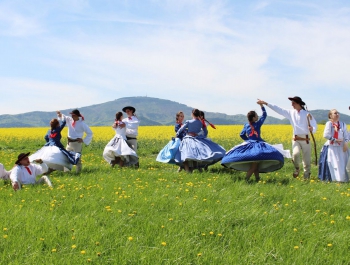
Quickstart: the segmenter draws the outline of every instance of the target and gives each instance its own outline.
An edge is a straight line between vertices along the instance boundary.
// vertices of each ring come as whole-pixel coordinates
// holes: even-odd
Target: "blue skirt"
[[[253,162],[259,162],[258,168],[260,173],[263,173],[275,171],[283,167],[284,163],[284,158],[282,154],[275,148],[269,144],[265,142],[253,140],[249,140],[237,146],[236,146],[226,153],[226,154],[222,160],[221,164],[226,167],[238,170],[247,172],[251,167]]]
[[[175,164],[176,164],[175,160],[175,156],[179,149],[180,143],[181,145],[181,140],[178,138],[173,138],[173,139],[169,141],[169,142],[159,153],[156,159],[156,161],[164,163]]]
[[[181,142],[179,147],[179,151],[176,153],[175,158],[176,163],[182,165],[186,161],[193,161],[200,162],[198,166],[203,167],[214,164],[219,161],[224,157],[226,151],[223,147],[215,143],[207,138],[200,138],[186,135]]]
[[[318,178],[322,181],[327,181],[331,182],[332,180],[329,168],[328,166],[327,157],[329,145],[324,145],[321,151],[318,168]]]

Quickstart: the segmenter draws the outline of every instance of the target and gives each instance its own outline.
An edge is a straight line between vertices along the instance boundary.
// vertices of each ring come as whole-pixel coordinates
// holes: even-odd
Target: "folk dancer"
[[[44,175],[38,180],[36,180],[36,177],[48,171],[48,166],[40,159],[36,159],[38,160],[34,161],[40,165],[30,163],[29,157],[28,157],[30,153],[22,153],[18,155],[18,158],[15,163],[16,165],[12,170],[10,175],[11,183],[12,181],[12,186],[15,191],[22,188],[20,187],[24,184],[39,184],[46,183],[50,187],[52,187],[52,183],[48,177]]]
[[[126,106],[121,110],[127,114],[127,117],[122,120],[122,121],[125,125],[121,126],[121,128],[124,126],[126,127],[126,141],[130,148],[132,148],[137,154],[138,145],[137,138],[138,134],[139,120],[135,114],[136,110],[134,107],[130,106]],[[138,168],[139,166],[139,162],[138,162],[134,165]]]
[[[60,111],[57,111],[58,119],[59,120],[65,119],[68,127],[68,142],[66,148],[67,151],[73,151],[82,154],[83,142],[85,145],[89,145],[92,139],[93,135],[92,131],[89,127],[85,122],[83,117],[78,109],[74,109],[71,113],[70,111],[71,117],[63,115]],[[76,165],[76,172],[79,173],[82,169],[81,157]],[[84,139],[84,133],[87,134]]]
[[[317,129],[317,124],[315,119],[305,108],[305,103],[300,97],[296,96],[294,97],[290,97],[288,98],[291,102],[293,109],[284,109],[270,103],[268,103],[262,100],[258,100],[258,104],[263,104],[267,106],[273,110],[277,113],[283,116],[289,120],[293,128],[292,153],[293,161],[295,169],[293,173],[293,177],[295,178],[299,176],[300,168],[299,166],[300,162],[300,156],[302,152],[302,157],[304,172],[304,179],[309,179],[311,172],[311,146],[309,134],[310,132],[315,133]]]

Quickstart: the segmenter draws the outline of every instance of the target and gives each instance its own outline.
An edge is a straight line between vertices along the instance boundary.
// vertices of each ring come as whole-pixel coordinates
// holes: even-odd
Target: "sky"
[[[299,96],[305,101],[309,109],[335,109],[349,116],[350,94],[350,1],[330,0],[258,1],[226,0],[204,1],[198,0],[60,0],[55,1],[39,0],[0,0],[0,114],[15,114],[36,111],[51,111],[77,108],[102,103],[124,97],[145,96],[171,100],[207,111],[231,114],[243,114],[259,108],[255,101],[259,98],[284,108],[292,108],[288,97]],[[280,117],[269,110],[268,115]]]

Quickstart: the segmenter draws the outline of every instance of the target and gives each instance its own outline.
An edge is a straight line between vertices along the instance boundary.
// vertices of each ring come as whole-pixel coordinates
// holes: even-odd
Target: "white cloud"
[[[69,11],[70,3],[66,3],[60,10],[65,14],[70,14],[74,21],[75,31],[66,30],[64,34],[58,35],[53,32],[46,33],[38,40],[37,49],[43,52],[36,56],[43,66],[58,73],[53,79],[63,81],[59,84],[52,81],[46,81],[52,86],[68,87],[94,96],[82,99],[84,105],[101,102],[121,97],[144,95],[174,100],[209,111],[225,112],[230,114],[245,113],[250,109],[255,107],[255,101],[258,97],[275,103],[280,102],[285,107],[289,107],[288,96],[300,95],[308,102],[312,103],[310,108],[330,108],[337,103],[329,99],[330,89],[337,88],[338,93],[343,94],[350,84],[350,78],[347,72],[350,65],[349,38],[350,25],[349,8],[345,7],[324,10],[323,5],[269,1],[259,1],[254,5],[248,6],[246,12],[255,11],[246,18],[240,14],[235,5],[228,1],[151,1],[150,8],[159,8],[164,14],[153,17],[148,15],[129,12],[102,10],[94,11],[90,2],[76,0]],[[296,16],[283,16],[264,12],[271,11],[278,3],[278,6],[294,7],[293,13],[300,7],[304,10],[314,10],[310,13],[301,13]],[[52,6],[46,6],[41,17],[52,12]],[[13,79],[8,79],[8,86],[20,87]],[[34,23],[39,30],[48,27],[48,22],[42,26]],[[72,102],[67,102],[67,108],[73,107]],[[35,82],[46,84],[41,80],[31,80]],[[125,1],[129,8],[133,3]],[[60,95],[56,99],[63,101]],[[40,21],[34,17],[33,21]]]

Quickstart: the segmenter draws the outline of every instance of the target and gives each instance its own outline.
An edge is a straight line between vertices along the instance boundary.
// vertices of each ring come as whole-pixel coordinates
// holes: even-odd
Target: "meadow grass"
[[[0,238],[1,264],[120,264],[349,264],[350,236],[350,184],[322,183],[317,180],[317,167],[313,164],[311,180],[292,179],[293,166],[290,160],[285,160],[285,166],[279,171],[262,175],[262,180],[257,183],[244,181],[244,173],[225,169],[219,163],[210,167],[208,172],[188,174],[184,172],[177,173],[177,167],[156,162],[155,158],[160,149],[169,141],[173,128],[163,126],[164,136],[152,134],[156,127],[140,128],[140,132],[148,135],[139,139],[140,168],[111,168],[102,158],[103,147],[114,134],[106,131],[105,139],[95,137],[91,145],[83,149],[83,170],[81,174],[54,172],[50,176],[55,188],[51,189],[46,186],[27,186],[15,193],[8,183],[0,184],[0,215],[3,234]],[[17,137],[15,131],[8,135],[0,130],[2,137],[0,141],[0,161],[9,170],[19,153],[25,151],[34,151],[43,145],[42,135],[28,137],[25,142]],[[235,132],[230,135],[216,134],[212,139],[228,149],[241,141]],[[290,134],[279,138],[286,148],[291,147]],[[287,127],[266,127],[274,131],[290,133]],[[317,136],[318,152],[324,142],[322,137]],[[228,126],[229,131],[239,130],[241,126]],[[92,128],[96,135],[101,128]]]

